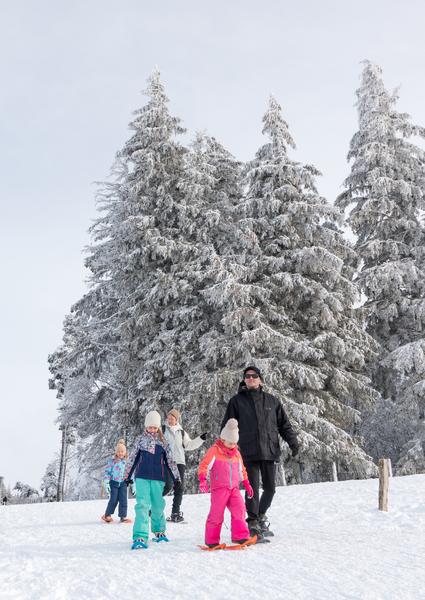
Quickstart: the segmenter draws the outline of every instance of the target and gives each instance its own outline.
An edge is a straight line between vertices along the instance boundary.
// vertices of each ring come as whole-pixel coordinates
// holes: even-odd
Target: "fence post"
[[[389,468],[388,459],[381,458],[378,463],[379,467],[379,500],[378,504],[379,510],[383,511],[388,512],[388,498],[389,476]]]
[[[59,430],[63,431],[62,432],[61,449],[60,459],[58,479],[57,486],[57,494],[56,501],[60,502],[64,500],[64,482],[65,474],[66,452],[66,445],[67,441],[66,437],[66,433],[67,425],[60,425]]]
[[[338,481],[338,476],[336,462],[334,462],[336,461],[332,462],[332,480],[336,482]]]
[[[283,464],[281,463],[280,462],[281,472],[283,486],[285,486],[287,485],[286,478],[285,469]]]
[[[303,484],[303,469],[302,465],[300,461],[297,461],[298,463],[299,476],[300,484]]]

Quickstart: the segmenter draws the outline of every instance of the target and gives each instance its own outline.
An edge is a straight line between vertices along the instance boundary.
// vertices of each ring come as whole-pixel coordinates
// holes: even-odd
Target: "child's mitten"
[[[243,479],[242,484],[246,491],[248,498],[250,499],[253,497],[254,493],[251,485],[249,481],[250,480],[244,480]]]
[[[208,493],[209,490],[208,483],[205,477],[199,479],[199,489],[201,493]]]

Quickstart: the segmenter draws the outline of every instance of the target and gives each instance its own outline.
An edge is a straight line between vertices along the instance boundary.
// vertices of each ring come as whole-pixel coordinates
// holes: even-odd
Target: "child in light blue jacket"
[[[124,481],[124,475],[127,463],[127,452],[124,440],[120,439],[116,446],[114,456],[109,460],[105,469],[103,480],[103,486],[106,492],[109,496],[109,501],[105,513],[101,518],[104,522],[109,523],[113,521],[112,515],[119,503],[119,509],[118,514],[121,523],[131,523],[131,519],[127,518],[127,487]]]

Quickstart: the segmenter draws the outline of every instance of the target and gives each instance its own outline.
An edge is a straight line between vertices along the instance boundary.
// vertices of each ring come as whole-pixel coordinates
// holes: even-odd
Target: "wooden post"
[[[65,473],[66,453],[67,437],[66,439],[67,431],[67,426],[62,424],[59,428],[62,432],[61,450],[59,470],[57,488],[57,501],[60,502],[64,500],[64,483]]]
[[[337,470],[336,462],[334,461],[332,464],[332,480],[336,482],[338,481],[338,477]]]
[[[282,482],[283,486],[286,486],[287,484],[286,480],[286,476],[284,467],[282,463],[280,463],[281,469]]]
[[[300,484],[303,484],[303,470],[301,462],[297,461],[298,463],[299,476],[299,480]]]
[[[388,512],[388,498],[389,476],[389,470],[388,459],[380,459],[378,464],[379,466],[379,510],[383,511]]]

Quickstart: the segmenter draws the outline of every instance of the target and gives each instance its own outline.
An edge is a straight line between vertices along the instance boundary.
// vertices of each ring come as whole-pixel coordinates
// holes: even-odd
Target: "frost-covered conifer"
[[[358,299],[358,290],[351,280],[356,256],[338,228],[342,215],[317,193],[315,178],[320,173],[312,165],[301,165],[288,157],[288,147],[295,147],[278,103],[271,97],[269,107],[263,119],[263,131],[269,139],[246,169],[247,194],[236,208],[244,244],[240,251],[242,263],[234,289],[224,287],[221,296],[228,306],[228,313],[223,322],[228,333],[229,363],[234,366],[254,361],[262,367],[269,390],[281,398],[299,430],[302,443],[305,478],[311,479],[327,477],[331,461],[338,461],[339,469],[355,476],[366,476],[375,472],[374,465],[353,436],[356,432],[362,410],[373,402],[375,394],[363,372],[366,358],[373,355],[375,344],[365,332],[353,313],[353,305]]]
[[[45,473],[41,481],[40,489],[43,494],[43,499],[49,502],[56,501],[57,495],[58,478],[59,468],[59,461],[57,456],[47,465]]]
[[[188,249],[181,239],[181,193],[178,188],[182,173],[185,150],[174,138],[183,131],[178,120],[169,114],[166,97],[159,75],[156,71],[149,79],[147,89],[148,103],[137,111],[130,127],[134,132],[117,157],[112,174],[112,180],[101,186],[98,196],[99,209],[102,213],[91,228],[92,243],[87,252],[86,265],[90,271],[91,290],[74,306],[65,326],[64,344],[51,359],[51,370],[59,372],[58,381],[62,388],[60,410],[64,420],[76,425],[78,437],[84,441],[78,446],[97,469],[122,435],[131,441],[139,430],[144,413],[155,404],[157,398],[153,393],[169,373],[164,360],[155,360],[159,351],[167,352],[167,332],[171,324],[164,321],[162,303],[176,292],[172,282],[172,269],[177,256],[180,261]]]
[[[221,302],[221,286],[235,281],[239,231],[234,220],[233,208],[241,197],[240,181],[241,165],[217,140],[199,133],[186,156],[184,175],[179,185],[184,195],[184,209],[182,225],[186,239],[192,248],[191,260],[182,264],[181,276],[188,285],[188,291],[181,311],[175,314],[180,323],[182,347],[187,366],[178,398],[184,415],[184,424],[192,430],[209,429],[214,435],[218,434],[224,408],[224,400],[229,391],[225,384],[227,372],[234,372],[234,365],[230,362],[232,358],[222,335],[222,319],[226,316],[227,306]],[[216,385],[216,379],[221,379],[221,385]]]
[[[355,247],[363,263],[357,280],[366,300],[362,310],[366,318],[367,330],[383,347],[373,370],[373,380],[383,399],[365,424],[365,431],[370,449],[376,456],[386,455],[396,462],[407,450],[406,444],[410,438],[414,447],[416,431],[419,437],[423,429],[425,401],[424,327],[425,323],[425,230],[420,218],[425,206],[425,152],[411,140],[416,136],[425,137],[425,129],[411,124],[409,115],[396,111],[397,94],[388,92],[383,84],[381,68],[366,61],[357,95],[359,129],[352,138],[348,158],[352,162],[351,171],[345,182],[345,190],[336,201],[340,207],[349,209],[348,222],[357,236]]]

